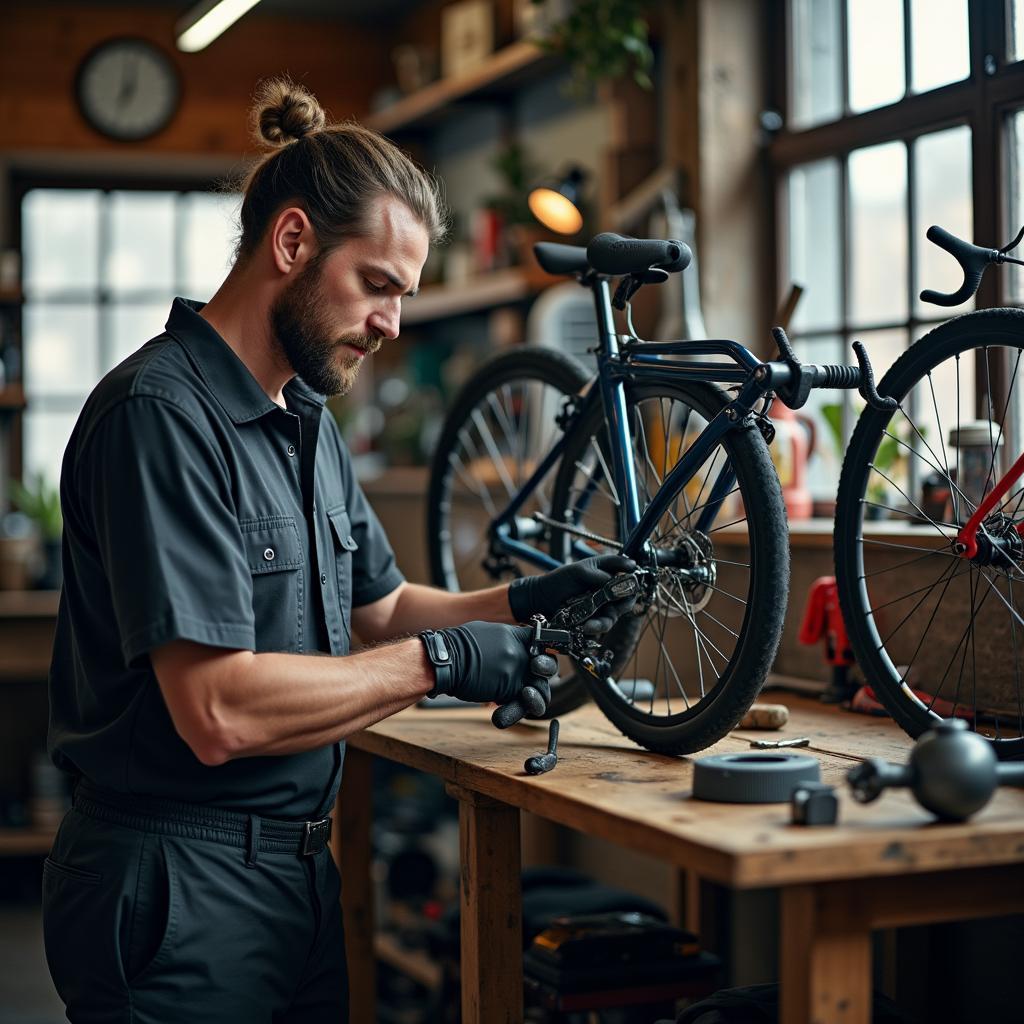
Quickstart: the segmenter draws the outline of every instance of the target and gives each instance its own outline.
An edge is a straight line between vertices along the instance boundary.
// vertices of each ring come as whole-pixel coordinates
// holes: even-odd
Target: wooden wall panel
[[[68,4],[42,7],[19,3],[5,6],[3,34],[0,38],[0,149],[7,151],[59,149],[81,151],[230,154],[252,151],[246,120],[252,92],[259,78],[286,72],[309,87],[333,119],[364,116],[371,96],[391,75],[387,39],[371,30],[329,21],[268,17],[253,11],[200,54],[182,54],[174,48],[173,31],[178,11]],[[92,131],[79,113],[74,96],[75,75],[81,59],[100,41],[119,35],[136,35],[159,45],[171,58],[181,75],[182,99],[178,113],[167,129],[150,140],[136,143],[116,143]]]

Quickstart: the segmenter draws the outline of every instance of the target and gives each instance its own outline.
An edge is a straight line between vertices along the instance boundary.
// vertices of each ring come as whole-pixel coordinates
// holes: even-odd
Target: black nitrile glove
[[[445,693],[465,701],[481,703],[492,702],[503,704],[516,701],[524,685],[531,680],[529,647],[533,634],[532,628],[480,621],[474,621],[459,626],[436,630],[452,655],[451,673],[437,673],[437,685],[431,696]]]
[[[556,658],[546,652],[533,655],[529,662],[530,674],[520,695],[516,700],[503,704],[496,709],[492,716],[492,722],[496,727],[503,729],[517,723],[523,718],[538,719],[544,717],[551,699],[550,679],[557,673],[558,665]]]
[[[533,614],[540,614],[549,619],[573,599],[597,590],[614,576],[637,570],[636,562],[624,556],[612,554],[592,557],[560,567],[545,574],[515,579],[509,586],[508,599],[513,616],[520,622],[527,622]],[[635,595],[605,605],[594,618],[587,621],[582,628],[583,632],[590,635],[603,634],[611,628],[619,617],[631,609],[636,599]]]

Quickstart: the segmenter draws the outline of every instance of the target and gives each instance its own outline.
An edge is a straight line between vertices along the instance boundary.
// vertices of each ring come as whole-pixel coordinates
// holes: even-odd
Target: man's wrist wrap
[[[442,694],[451,694],[454,681],[454,670],[453,653],[449,644],[443,634],[433,630],[425,630],[418,635],[424,646],[428,659],[433,666],[435,675],[435,686],[426,696],[432,698]]]

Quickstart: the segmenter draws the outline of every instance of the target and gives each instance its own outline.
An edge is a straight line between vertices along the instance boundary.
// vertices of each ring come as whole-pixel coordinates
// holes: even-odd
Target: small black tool
[[[792,791],[791,800],[792,824],[807,826],[832,825],[836,823],[838,816],[838,800],[835,794],[835,787],[824,783],[801,783]]]
[[[526,759],[524,766],[525,771],[531,775],[537,775],[545,773],[553,769],[557,763],[557,744],[559,732],[559,724],[557,719],[552,719],[549,726],[549,737],[548,748],[545,754],[532,756]]]
[[[1024,786],[1024,764],[999,764],[991,742],[974,732],[963,719],[944,719],[918,738],[906,765],[896,765],[882,759],[872,758],[849,770],[846,777],[855,799],[862,803],[873,802],[886,788],[909,787],[918,803],[942,821],[964,821],[987,804],[999,785]]]

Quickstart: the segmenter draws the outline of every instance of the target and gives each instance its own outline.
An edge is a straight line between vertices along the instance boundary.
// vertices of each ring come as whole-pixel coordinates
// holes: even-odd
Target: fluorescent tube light
[[[228,28],[258,3],[260,0],[204,0],[184,15],[176,26],[176,44],[179,50],[192,53],[202,50],[217,38]]]

